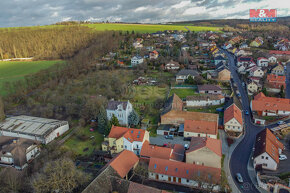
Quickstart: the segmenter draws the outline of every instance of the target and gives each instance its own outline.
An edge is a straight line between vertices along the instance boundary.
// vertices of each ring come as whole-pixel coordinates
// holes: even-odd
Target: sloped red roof
[[[268,111],[266,110],[277,111],[279,110],[284,111],[290,111],[290,99],[280,98],[271,97],[267,97],[262,93],[260,93],[254,97],[254,100],[252,100],[252,110],[255,111]]]
[[[148,141],[147,140],[143,143],[142,148],[140,154],[141,157],[149,157],[149,158],[153,157],[163,159],[169,159],[172,151],[172,148],[166,147],[162,147],[154,145],[150,145]]]
[[[128,128],[124,127],[115,126],[113,125],[110,132],[108,137],[110,138],[114,138],[119,139],[120,137],[124,137],[125,138],[129,141],[131,142],[136,141],[143,141],[144,136],[145,134],[145,130],[141,129]]]
[[[109,164],[120,176],[120,177],[124,178],[128,173],[134,166],[139,160],[139,159],[133,152],[126,150],[124,150],[120,153],[113,159],[111,161]]]
[[[274,50],[270,50],[269,53],[270,54],[284,55],[290,55],[290,51],[284,51]]]
[[[222,155],[222,145],[221,140],[217,139],[215,139],[207,137],[193,137],[192,136],[191,141],[189,148],[186,152],[187,153],[189,153],[195,151],[204,147],[206,147],[210,150],[216,154],[221,157]]]
[[[234,104],[233,104],[227,108],[224,113],[224,123],[226,123],[232,119],[235,118],[242,126],[243,124],[242,113],[240,109]]]
[[[217,122],[208,121],[200,120],[185,120],[184,125],[184,131],[186,132],[201,133],[208,134],[217,135],[218,129],[218,127]]]
[[[267,77],[267,81],[272,82],[280,82],[285,83],[286,79],[286,76],[279,76],[275,74],[268,74]]]
[[[190,179],[194,180],[199,179],[205,182],[214,183],[219,183],[221,178],[221,170],[220,168],[216,168],[199,165],[191,164],[183,162],[167,160],[164,160],[156,158],[150,158],[149,166],[148,169],[150,172],[167,175],[181,178]]]
[[[254,157],[256,157],[260,155],[265,152],[274,159],[276,163],[279,163],[279,148],[282,149],[284,149],[284,145],[279,141],[271,131],[267,128],[259,133],[256,138],[255,148]]]

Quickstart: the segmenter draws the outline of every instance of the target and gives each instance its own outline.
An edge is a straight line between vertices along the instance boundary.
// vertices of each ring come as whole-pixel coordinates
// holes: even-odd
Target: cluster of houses
[[[6,118],[3,122],[0,122],[0,166],[13,167],[19,170],[21,170],[28,166],[28,164],[40,155],[40,145],[49,143],[69,130],[69,126],[67,121],[62,121],[51,119],[27,116],[22,115],[18,116]]]
[[[160,119],[160,126],[157,133],[164,135],[174,135],[179,132],[186,140],[190,140],[190,145],[187,147],[181,144],[166,144],[166,146],[159,146],[150,144],[149,132],[145,130],[125,127],[112,126],[111,131],[102,144],[102,151],[108,151],[112,154],[118,154],[116,158],[113,158],[113,161],[124,154],[137,158],[135,163],[131,165],[130,169],[134,169],[136,163],[145,164],[148,171],[148,178],[152,180],[198,188],[205,189],[210,189],[216,191],[220,191],[221,169],[222,147],[221,142],[218,138],[218,115],[216,114],[184,111],[183,101],[178,96],[174,94],[168,100],[165,107],[162,112]],[[124,117],[126,115],[125,111],[131,109],[127,106],[130,105],[129,101],[124,103],[121,102],[117,103],[110,100],[107,110],[108,115],[113,114],[111,110],[115,109],[117,113],[122,112],[117,110],[122,109]],[[210,91],[216,95],[220,95],[221,89],[217,87],[212,87]],[[200,92],[209,92],[206,88],[200,88]],[[123,179],[129,172],[124,175],[118,175]],[[118,118],[123,117],[116,114]],[[126,120],[121,123],[125,124]],[[134,153],[127,153],[129,151]]]

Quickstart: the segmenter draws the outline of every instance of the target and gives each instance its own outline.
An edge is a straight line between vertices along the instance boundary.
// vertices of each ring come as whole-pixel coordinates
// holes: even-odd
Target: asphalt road
[[[290,62],[288,62],[286,66],[286,98],[290,99]]]
[[[245,135],[243,139],[237,146],[233,152],[230,161],[230,168],[233,179],[234,177],[235,179],[236,173],[240,173],[245,183],[238,183],[236,179],[234,180],[237,186],[241,192],[250,193],[259,193],[258,189],[255,186],[252,182],[250,177],[248,173],[248,167],[247,169],[249,159],[251,155],[252,150],[254,146],[255,140],[257,134],[265,128],[262,126],[256,126],[252,124],[251,117],[250,115],[246,115],[243,113],[244,124],[245,128]],[[245,90],[242,86],[242,84],[236,71],[236,67],[235,63],[234,56],[225,51],[229,59],[229,67],[232,74],[233,80],[237,85],[239,91],[241,95],[242,103],[242,107],[243,111],[248,110],[246,111],[250,112],[249,102],[247,94]]]

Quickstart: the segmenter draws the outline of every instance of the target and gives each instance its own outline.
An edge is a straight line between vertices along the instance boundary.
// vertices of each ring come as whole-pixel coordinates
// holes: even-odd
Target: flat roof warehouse
[[[41,118],[22,115],[21,116],[11,117],[5,119],[5,121],[0,123],[0,130],[3,131],[7,131],[15,133],[23,134],[33,136],[45,137],[51,133],[51,132],[60,127],[64,125],[68,125],[68,121],[62,121],[51,119]]]

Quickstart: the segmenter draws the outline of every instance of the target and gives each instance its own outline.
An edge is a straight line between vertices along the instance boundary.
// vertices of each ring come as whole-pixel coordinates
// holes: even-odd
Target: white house
[[[28,166],[28,163],[38,156],[40,154],[40,150],[39,143],[36,141],[28,139],[20,138],[8,137],[4,136],[0,136],[0,163],[2,166],[6,166],[13,167],[19,170],[21,170]]]
[[[268,59],[269,63],[276,63],[277,62],[277,58],[274,56],[270,56]]]
[[[165,69],[168,70],[178,70],[180,68],[180,64],[179,63],[174,61],[172,61],[168,62],[165,66]]]
[[[144,61],[144,59],[140,56],[133,56],[135,57],[131,58],[131,66],[136,66],[143,63]]]
[[[0,122],[0,136],[8,136],[12,137],[23,138],[38,141],[44,144],[48,144],[49,143],[69,130],[69,126],[67,121],[61,121],[53,119],[49,119],[22,115],[18,116],[6,118],[4,122]]]
[[[150,140],[149,137],[149,132],[145,130],[141,129],[130,128],[115,126],[113,125],[110,132],[108,136],[102,144],[102,150],[105,151],[111,151],[111,153],[118,153],[124,150],[128,150],[133,152],[137,155],[139,155],[141,151],[144,142]]]
[[[264,169],[271,170],[275,170],[278,168],[279,160],[279,156],[284,148],[284,146],[275,136],[268,128],[260,132],[256,137],[255,147],[254,154],[254,169],[258,166],[260,166]]]
[[[257,77],[262,78],[264,75],[264,71],[259,67],[256,67],[252,68],[249,72],[251,73],[249,75],[253,77]]]
[[[106,111],[107,112],[107,116],[108,120],[112,120],[110,119],[112,118],[114,114],[115,116],[119,121],[120,124],[123,125],[128,125],[128,117],[129,115],[133,110],[132,104],[128,100],[127,102],[117,101],[109,101],[108,104]]]
[[[183,69],[179,71],[176,75],[176,82],[178,83],[182,83],[191,76],[193,79],[197,76],[199,76],[199,73],[198,72],[194,70]]]
[[[247,85],[247,89],[249,94],[252,94],[257,92],[259,87],[258,87],[257,83],[256,83],[253,81],[252,81],[248,84]]]
[[[243,124],[242,113],[240,109],[233,103],[233,104],[226,109],[224,113],[224,128],[226,132],[239,132],[239,133],[243,131]]]
[[[268,59],[263,57],[259,57],[257,60],[257,65],[260,67],[267,67],[269,62],[269,60]]]
[[[186,186],[199,188],[204,189],[202,188],[212,187],[213,191],[219,192],[220,190],[219,184],[221,179],[221,169],[219,168],[210,167],[188,163],[176,161],[166,160],[158,158],[150,158],[148,169],[148,179],[155,180],[168,183],[176,184]]]
[[[184,123],[184,136],[185,138],[190,137],[207,137],[217,139],[218,131],[218,121],[205,121],[189,120],[185,120]]]
[[[201,95],[187,96],[186,99],[186,106],[189,107],[196,107],[209,106],[220,105],[224,103],[225,101],[225,97],[222,95],[210,94],[206,94],[208,95]]]

